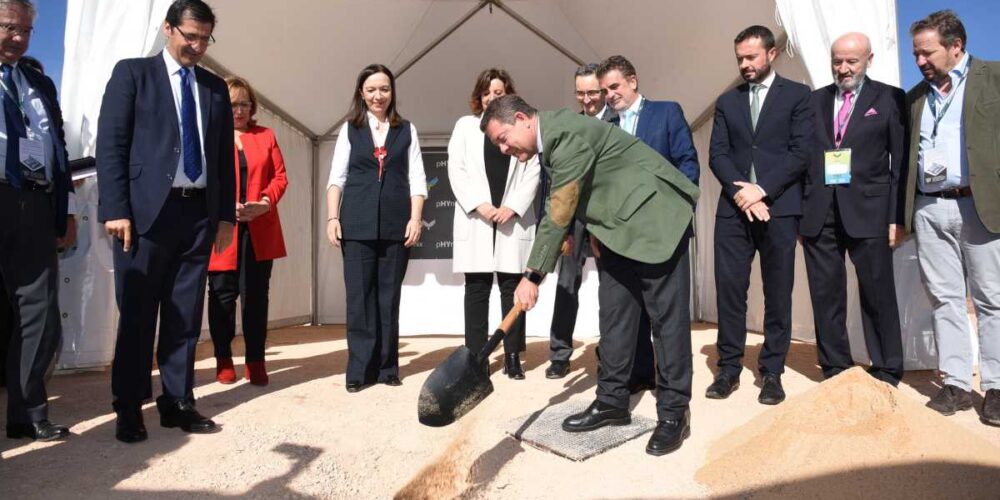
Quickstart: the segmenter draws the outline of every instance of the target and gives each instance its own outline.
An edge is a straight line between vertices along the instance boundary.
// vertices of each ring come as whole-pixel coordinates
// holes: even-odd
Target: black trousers
[[[495,273],[465,273],[465,291],[464,302],[465,324],[465,345],[473,354],[478,354],[485,344],[492,330],[489,329],[489,301]],[[514,305],[514,293],[523,275],[496,272],[497,284],[500,291],[502,315],[506,315]],[[525,335],[526,317],[522,314],[503,340],[504,352],[510,354],[526,351]]]
[[[13,314],[10,300],[6,292],[2,277],[2,273],[0,273],[0,387],[5,387],[6,361],[8,347],[13,329]]]
[[[347,336],[349,353],[346,377],[347,383],[356,382],[367,384],[398,376],[399,320],[399,308],[402,284],[408,261],[409,249],[405,247],[403,241],[385,240],[343,240],[344,275],[347,301]]]
[[[579,307],[579,290],[582,283],[583,269],[590,253],[590,237],[583,222],[574,219],[573,231],[574,245],[571,255],[560,257],[559,271],[550,332],[550,361],[568,361],[572,354],[572,343]],[[654,379],[654,358],[648,314],[643,309],[638,328],[639,335],[636,347],[636,356],[631,377],[632,382],[644,381]],[[601,266],[601,259],[595,259],[600,276]]]
[[[813,310],[819,362],[825,377],[831,377],[853,366],[846,323],[847,302],[845,252],[849,253],[856,270],[859,290],[864,338],[871,362],[871,373],[878,378],[894,385],[903,377],[903,352],[899,317],[894,282],[892,253],[886,235],[873,238],[853,238],[845,231],[834,202],[818,236],[803,239],[806,267]]]
[[[20,190],[0,183],[0,273],[8,301],[12,327],[6,350],[5,377],[7,388],[7,424],[24,424],[48,419],[47,395],[44,384],[44,375],[54,356],[61,336],[61,322],[58,304],[58,273],[54,205],[50,194],[39,191]]]
[[[242,314],[242,325],[245,348],[245,358],[247,362],[264,361],[269,301],[269,284],[273,266],[273,260],[257,261],[253,248],[249,226],[240,222],[237,234],[237,269],[233,271],[209,272],[208,283],[209,288],[208,317],[210,332],[214,347],[215,358],[232,358],[231,344],[236,334],[236,300],[240,299]]]
[[[792,295],[798,222],[798,217],[773,217],[767,222],[750,222],[741,215],[728,218],[717,216],[715,231],[715,279],[719,325],[717,345],[720,372],[730,376],[738,376],[742,368],[741,361],[745,350],[747,299],[754,253],[759,252],[765,304],[764,317],[764,345],[758,359],[758,370],[762,373],[782,374],[791,339]]]
[[[628,407],[630,394],[627,385],[632,370],[638,338],[637,332],[643,309],[649,314],[656,362],[657,408],[658,418],[662,420],[681,418],[687,410],[691,396],[692,364],[689,282],[680,278],[686,266],[679,265],[687,253],[683,241],[673,256],[665,262],[654,264],[642,263],[617,254],[605,246],[601,248],[602,269],[599,290],[601,338],[599,342],[600,356],[596,399],[622,409]]]
[[[169,196],[156,221],[146,234],[133,235],[131,251],[124,253],[120,241],[113,242],[116,298],[120,316],[112,372],[112,392],[116,402],[126,409],[152,397],[151,373],[157,322],[159,318],[159,335],[155,351],[162,387],[162,396],[157,400],[167,404],[184,400],[193,401],[195,348],[201,331],[208,261],[216,231],[208,217],[204,197],[184,198]]]

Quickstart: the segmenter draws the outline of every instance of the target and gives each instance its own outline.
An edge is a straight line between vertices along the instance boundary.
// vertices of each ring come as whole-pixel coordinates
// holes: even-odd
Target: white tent
[[[341,323],[345,320],[341,257],[325,240],[325,187],[337,126],[347,111],[356,73],[367,63],[382,62],[397,72],[399,111],[417,126],[423,148],[445,145],[456,118],[469,113],[466,102],[475,74],[489,66],[505,67],[513,76],[519,94],[543,110],[574,106],[572,73],[581,62],[596,62],[612,54],[623,54],[637,66],[641,90],[648,98],[680,101],[692,128],[701,163],[703,196],[696,217],[693,296],[694,319],[716,321],[711,230],[719,187],[709,170],[707,149],[714,98],[738,82],[731,42],[736,33],[753,23],[771,27],[787,47],[775,67],[785,76],[816,87],[829,84],[828,49],[830,41],[846,31],[863,31],[872,39],[876,56],[871,77],[899,85],[894,0],[745,0],[740,2],[631,0],[366,0],[306,1],[217,0],[211,2],[219,20],[205,65],[220,74],[240,74],[254,85],[264,104],[259,121],[275,130],[288,164],[290,188],[280,207],[290,257],[275,263],[270,314],[272,324]],[[101,94],[114,63],[121,58],[152,55],[163,46],[159,32],[169,0],[69,0],[62,95],[71,156],[93,155]],[[400,311],[403,334],[461,334],[462,276],[453,274],[448,260],[411,260]],[[73,366],[107,363],[114,336],[110,260],[93,255],[71,267],[91,278],[85,292],[64,292],[62,303],[77,331],[67,331],[70,348],[94,353]],[[933,339],[911,247],[896,254],[908,368],[933,366]],[[796,269],[793,328],[796,338],[812,340],[812,318],[801,255]],[[580,337],[597,335],[596,273],[586,275],[577,332]],[[528,335],[547,336],[554,280],[547,281],[539,308],[528,317]],[[759,272],[754,272],[747,327],[760,332],[763,312]],[[852,292],[849,323],[857,360],[865,360],[856,292]],[[83,229],[95,246],[109,244],[93,217]],[[428,178],[446,172],[428,164]]]

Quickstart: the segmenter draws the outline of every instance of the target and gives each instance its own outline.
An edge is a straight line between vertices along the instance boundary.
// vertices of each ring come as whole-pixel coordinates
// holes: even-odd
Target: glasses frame
[[[30,37],[34,30],[33,26],[26,27],[21,27],[14,24],[4,23],[0,25],[0,31],[3,31],[10,35],[15,36],[19,35],[23,37]]]
[[[186,33],[177,26],[171,26],[171,29],[176,31],[180,33],[185,42],[190,45],[199,42],[205,44],[206,46],[210,46],[216,43],[214,35],[210,34],[207,38],[198,36],[193,34]]]

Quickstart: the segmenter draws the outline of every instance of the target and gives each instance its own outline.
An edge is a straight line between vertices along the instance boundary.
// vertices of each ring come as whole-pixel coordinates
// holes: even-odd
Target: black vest
[[[411,142],[411,129],[408,121],[402,119],[398,126],[390,128],[386,141],[387,156],[384,161],[384,172],[382,182],[378,181],[378,161],[374,155],[375,148],[371,132],[367,125],[360,128],[348,123],[347,131],[351,149],[348,167],[348,175],[343,191],[340,215],[343,240],[404,240],[405,230],[411,211],[408,155]]]

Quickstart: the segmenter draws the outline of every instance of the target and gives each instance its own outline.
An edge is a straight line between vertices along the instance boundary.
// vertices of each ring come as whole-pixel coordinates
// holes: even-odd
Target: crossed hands
[[[769,209],[764,200],[765,194],[757,185],[750,183],[741,181],[737,181],[733,183],[741,188],[734,196],[734,200],[740,209],[751,222],[757,220],[765,222],[770,219]]]
[[[488,221],[502,225],[508,222],[519,215],[510,208],[505,206],[497,208],[488,203],[483,203],[476,208],[476,212],[482,217]]]
[[[270,211],[270,200],[265,196],[261,201],[255,202],[241,203],[237,202],[236,207],[236,218],[238,222],[249,222],[262,215]]]

